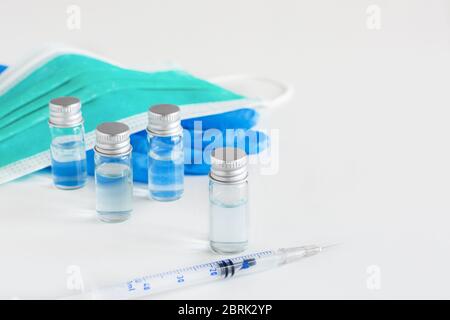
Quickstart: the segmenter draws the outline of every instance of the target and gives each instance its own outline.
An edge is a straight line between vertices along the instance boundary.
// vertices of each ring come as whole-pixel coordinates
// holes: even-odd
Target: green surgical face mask
[[[110,121],[120,121],[128,124],[132,132],[142,131],[147,126],[147,112],[149,105],[167,103],[180,105],[183,119],[230,111],[257,103],[252,100],[195,77],[181,70],[166,70],[151,72],[144,72],[126,69],[85,55],[65,53],[52,56],[22,68],[8,70],[0,76],[0,184],[9,181],[50,165],[49,147],[50,143],[50,135],[48,125],[48,104],[51,99],[62,96],[75,96],[81,100],[86,136],[87,150],[94,146],[94,130],[99,123]]]

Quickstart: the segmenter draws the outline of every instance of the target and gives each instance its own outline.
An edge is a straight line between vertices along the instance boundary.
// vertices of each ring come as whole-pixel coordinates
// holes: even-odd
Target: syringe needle
[[[176,269],[170,271],[134,278],[126,282],[111,287],[101,288],[92,292],[82,298],[122,299],[139,298],[152,294],[191,285],[233,278],[240,275],[245,275],[278,267],[281,265],[293,262],[306,257],[314,255],[337,244],[333,244],[324,246],[312,245],[271,250],[267,250],[232,258],[226,258],[222,260]]]
[[[343,244],[344,243],[332,243],[334,244],[330,244],[322,246],[321,245],[321,250],[328,249],[332,247],[339,246]]]

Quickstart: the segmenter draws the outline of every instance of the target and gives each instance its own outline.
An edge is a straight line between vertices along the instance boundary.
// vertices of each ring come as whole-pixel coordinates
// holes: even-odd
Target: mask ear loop
[[[266,109],[272,109],[286,103],[292,98],[294,91],[293,86],[287,83],[269,78],[258,77],[242,74],[237,74],[235,75],[229,75],[210,78],[208,80],[225,88],[242,95],[247,96],[256,100],[259,107]],[[255,83],[258,82],[264,84],[265,86],[269,85],[278,89],[278,94],[273,97],[263,98],[264,94],[255,89]],[[242,87],[253,87],[252,90],[246,90]],[[250,95],[247,91],[253,91]]]

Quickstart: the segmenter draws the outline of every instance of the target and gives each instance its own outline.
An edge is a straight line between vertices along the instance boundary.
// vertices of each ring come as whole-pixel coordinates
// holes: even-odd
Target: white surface
[[[128,1],[112,5],[110,1],[31,1],[1,0],[1,61],[9,63],[45,42],[62,42],[94,51],[135,67],[171,60],[204,77],[234,73],[246,73],[281,79],[293,83],[296,89],[295,98],[287,105],[263,116],[261,127],[280,129],[279,173],[264,177],[255,166],[251,174],[252,249],[313,243],[344,242],[341,246],[313,258],[272,271],[248,277],[155,296],[162,299],[239,298],[450,298],[450,231],[450,204],[449,99],[450,7],[448,1],[260,1]],[[86,288],[123,281],[130,277],[217,258],[207,250],[207,177],[187,177],[185,198],[175,203],[155,203],[145,199],[143,185],[138,186],[134,216],[127,223],[112,225],[96,222],[94,215],[94,192],[92,180],[85,189],[69,192],[54,190],[47,175],[35,175],[0,187],[0,297],[5,298],[47,298],[64,296],[71,293],[67,288],[67,268],[72,264],[80,267]],[[81,31],[66,28],[66,6],[76,3],[81,7]],[[372,3],[381,7],[381,29],[377,31],[366,28],[366,9]],[[380,271],[380,288],[376,290],[370,285],[374,271]]]

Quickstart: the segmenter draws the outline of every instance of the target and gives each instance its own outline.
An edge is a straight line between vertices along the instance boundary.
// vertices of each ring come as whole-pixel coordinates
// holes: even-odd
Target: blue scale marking
[[[144,281],[156,278],[164,278],[165,276],[169,276],[189,271],[197,271],[203,269],[207,267],[209,268],[213,267],[215,268],[219,262],[224,260],[220,260],[212,263],[207,263],[195,265],[190,267],[187,267],[161,273],[150,275],[135,279],[134,282],[138,283]],[[259,258],[264,257],[268,255],[274,254],[274,252],[270,250],[261,252],[247,255],[235,258],[229,259],[234,263],[253,258]]]

